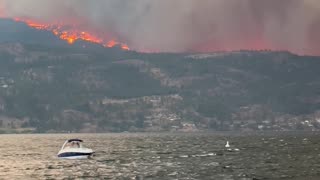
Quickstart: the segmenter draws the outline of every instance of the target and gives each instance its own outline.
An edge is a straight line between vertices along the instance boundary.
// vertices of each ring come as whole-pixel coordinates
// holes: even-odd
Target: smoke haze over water
[[[144,51],[168,51],[172,52],[195,51],[235,50],[244,49],[257,49],[288,50],[302,54],[315,54],[320,55],[320,0],[314,0],[89,0],[0,0],[0,15],[11,18],[18,17],[28,18],[48,23],[56,23],[62,21],[67,24],[73,24],[82,29],[97,33],[103,36],[112,37],[129,45],[132,49]]]

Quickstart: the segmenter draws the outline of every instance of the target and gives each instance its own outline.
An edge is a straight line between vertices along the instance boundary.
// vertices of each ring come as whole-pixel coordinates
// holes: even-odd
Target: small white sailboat
[[[229,141],[227,141],[225,146],[227,149],[227,151],[240,151],[240,149],[236,148],[229,148],[231,147],[229,143]]]
[[[58,153],[57,155],[59,158],[70,159],[86,159],[92,155],[94,153],[92,149],[86,148],[82,146],[82,142],[84,142],[80,139],[68,139],[70,140],[66,140],[61,149]]]
[[[227,148],[231,147],[230,146],[229,142],[228,140],[225,146]]]

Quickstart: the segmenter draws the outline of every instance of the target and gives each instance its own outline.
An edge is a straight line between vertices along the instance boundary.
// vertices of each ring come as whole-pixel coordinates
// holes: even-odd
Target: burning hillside
[[[14,18],[15,21],[20,22],[26,23],[28,26],[39,30],[46,30],[50,31],[55,35],[61,39],[64,40],[70,44],[73,44],[75,41],[80,40],[86,41],[103,45],[103,46],[111,48],[111,47],[118,46],[122,48],[124,50],[129,50],[129,48],[126,44],[118,42],[114,40],[113,39],[109,40],[96,36],[93,34],[89,32],[78,30],[76,26],[72,26],[63,24],[47,24],[34,21],[28,19],[18,18]]]
[[[318,0],[240,0],[200,0],[155,0],[151,1],[141,0],[111,0],[105,1],[95,0],[0,0],[0,17],[15,19],[26,23],[32,28],[49,30],[62,39],[71,44],[78,40],[88,41],[101,44],[106,47],[120,46],[124,49],[129,49],[145,52],[199,52],[245,50],[287,50],[299,54],[305,54],[320,55],[320,42],[318,34],[320,30],[320,4]]]

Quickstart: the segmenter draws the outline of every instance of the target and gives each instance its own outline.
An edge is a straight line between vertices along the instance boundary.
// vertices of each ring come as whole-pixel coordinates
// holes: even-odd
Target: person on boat
[[[77,147],[76,146],[75,142],[71,142],[71,147],[73,148]]]
[[[64,148],[71,148],[71,144],[67,143]]]

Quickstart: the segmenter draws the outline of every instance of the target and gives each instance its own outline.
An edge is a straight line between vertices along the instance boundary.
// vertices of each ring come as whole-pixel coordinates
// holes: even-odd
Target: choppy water
[[[266,135],[212,134],[72,134],[50,135],[0,135],[0,179],[129,179],[141,180],[146,179],[177,179],[181,180],[194,179],[244,179],[320,179],[320,136],[316,134],[270,134]],[[55,156],[62,145],[67,138],[81,138],[85,141],[85,145],[93,149],[98,153],[90,160],[65,160],[59,159]],[[231,147],[240,149],[240,151],[229,151],[224,147],[226,140],[230,140]]]

